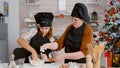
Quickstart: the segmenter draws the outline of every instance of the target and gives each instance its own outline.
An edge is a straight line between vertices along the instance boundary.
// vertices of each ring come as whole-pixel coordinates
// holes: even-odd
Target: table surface
[[[25,63],[23,64],[23,68],[59,68],[60,65],[63,65],[58,63],[41,64],[43,65],[35,66],[28,63]],[[0,68],[8,68],[8,63],[2,63],[0,64]],[[83,68],[87,68],[85,67],[85,64],[82,64],[84,67]],[[80,64],[81,65],[81,64]],[[19,68],[19,67],[18,68]]]

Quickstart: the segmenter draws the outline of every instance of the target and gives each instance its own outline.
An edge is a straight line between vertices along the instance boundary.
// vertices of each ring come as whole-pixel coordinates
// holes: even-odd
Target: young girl
[[[16,48],[13,53],[15,56],[15,60],[22,58],[26,58],[25,61],[26,63],[30,61],[28,61],[28,56],[32,55],[32,60],[36,61],[38,58],[38,54],[40,54],[41,58],[46,61],[50,61],[47,59],[49,58],[48,55],[51,51],[50,49],[45,50],[45,52],[43,53],[40,52],[40,46],[41,46],[46,43],[50,43],[50,39],[54,38],[53,37],[52,30],[51,25],[52,27],[52,22],[54,17],[52,13],[48,12],[40,12],[34,15],[35,19],[35,20],[37,24],[37,29],[34,28],[30,30],[30,31],[23,34],[21,36],[18,40],[18,44],[24,48]],[[27,40],[30,40],[30,42],[28,45]]]

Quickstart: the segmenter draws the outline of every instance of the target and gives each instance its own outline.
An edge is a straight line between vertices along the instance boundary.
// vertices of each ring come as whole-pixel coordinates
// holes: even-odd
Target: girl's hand
[[[54,62],[53,58],[48,58],[48,62]]]
[[[47,61],[48,61],[47,55],[45,54],[41,54],[41,56],[42,60]]]
[[[41,54],[42,59],[46,61],[47,62],[54,62],[53,59],[54,58],[47,58],[47,55],[45,54]]]
[[[38,59],[37,53],[35,52],[33,52],[32,55],[32,59],[33,61],[37,61]]]

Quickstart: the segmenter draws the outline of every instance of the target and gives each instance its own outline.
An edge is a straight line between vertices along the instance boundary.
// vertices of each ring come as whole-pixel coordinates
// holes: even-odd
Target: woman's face
[[[47,35],[47,34],[50,30],[50,27],[41,27],[39,28],[41,32],[43,37]]]
[[[77,28],[81,26],[82,25],[84,21],[81,19],[74,17],[72,17],[72,23],[73,27]]]

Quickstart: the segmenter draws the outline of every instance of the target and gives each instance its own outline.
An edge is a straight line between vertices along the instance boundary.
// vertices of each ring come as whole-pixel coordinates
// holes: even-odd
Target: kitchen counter
[[[60,64],[61,65],[63,64],[55,63],[47,64],[43,64],[38,66],[34,66],[28,63],[24,63],[26,64],[23,64],[23,68],[59,68]],[[8,68],[8,63],[1,63],[0,66],[0,68]],[[81,68],[86,68],[85,65],[86,64],[82,64],[83,67]],[[19,66],[18,68],[20,68]],[[76,66],[75,68],[77,68]],[[81,64],[80,63],[80,65],[81,65]]]

